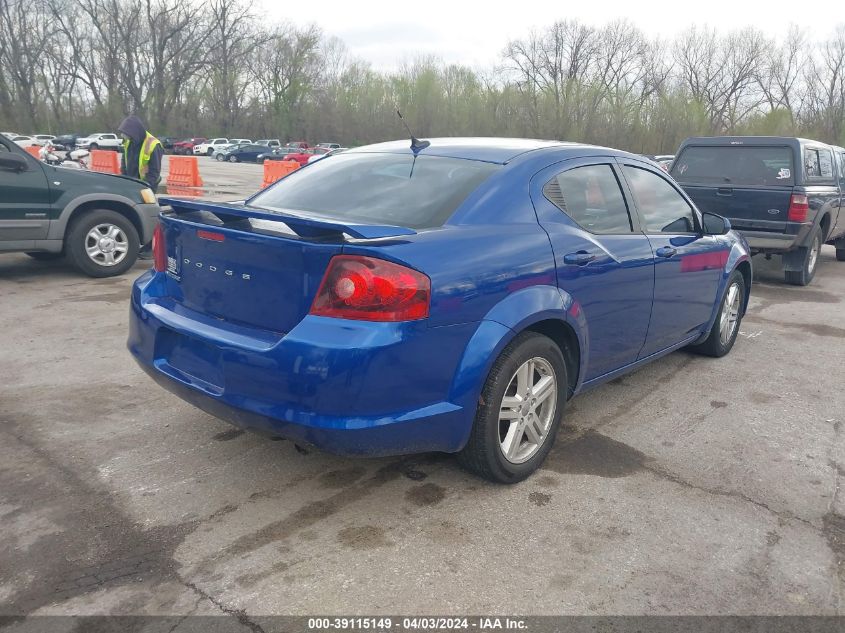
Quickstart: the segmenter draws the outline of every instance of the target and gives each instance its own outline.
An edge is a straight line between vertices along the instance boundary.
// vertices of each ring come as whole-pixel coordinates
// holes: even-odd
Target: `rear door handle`
[[[669,246],[663,246],[665,247],[658,248],[656,252],[657,256],[665,258],[670,258],[676,254],[676,249]]]
[[[716,190],[717,195],[722,196],[732,196],[732,192],[733,192],[732,188],[717,188],[717,192]]]
[[[564,255],[564,264],[573,265],[583,266],[596,259],[596,256],[585,251],[580,251],[578,252]]]

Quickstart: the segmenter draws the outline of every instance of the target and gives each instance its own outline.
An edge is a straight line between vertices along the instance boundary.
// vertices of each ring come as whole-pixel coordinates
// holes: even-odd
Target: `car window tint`
[[[839,174],[839,178],[841,182],[845,182],[845,152],[841,152],[837,154],[838,158]]]
[[[629,213],[617,179],[610,165],[589,165],[568,170],[557,175],[544,186],[544,194],[550,201],[563,211],[585,230],[598,234],[609,234],[630,233],[632,229]]]
[[[249,201],[252,206],[306,213],[346,221],[404,226],[417,229],[441,226],[474,189],[502,166],[485,162],[453,158],[404,154],[361,153],[336,155],[331,161],[315,161],[307,169],[297,170]]]
[[[634,194],[644,230],[648,233],[662,232],[667,233],[686,233],[695,231],[694,213],[691,207],[672,185],[668,181],[652,172],[639,168],[625,165],[624,172]]]
[[[670,173],[678,182],[689,183],[736,185],[794,185],[792,148],[780,146],[690,146],[685,148],[677,159],[672,163]]]

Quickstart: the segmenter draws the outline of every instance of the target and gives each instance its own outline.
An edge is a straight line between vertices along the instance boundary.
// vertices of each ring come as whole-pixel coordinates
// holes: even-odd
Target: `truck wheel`
[[[90,150],[95,150],[99,149],[99,145],[96,143],[91,143],[88,148]]]
[[[26,252],[26,255],[38,261],[53,261],[58,260],[64,257],[64,253],[60,252],[59,253],[51,252],[41,251],[39,252]]]
[[[845,248],[836,248],[836,257],[837,261],[845,261]]]
[[[789,284],[801,286],[806,286],[811,282],[815,274],[823,242],[820,227],[816,227],[811,238],[811,245],[808,247],[802,247],[795,253],[784,255],[784,257],[789,257],[798,258],[799,270],[784,270],[785,279]]]
[[[82,272],[93,277],[108,277],[122,274],[134,265],[137,259],[139,248],[139,237],[134,225],[124,216],[114,211],[102,209],[88,211],[74,220],[65,238],[65,248],[73,264]]]
[[[715,357],[721,357],[729,353],[734,344],[740,328],[746,291],[744,278],[739,271],[735,269],[729,279],[725,293],[722,299],[719,312],[710,330],[708,338],[702,343],[691,347],[693,351],[705,355]]]
[[[560,348],[550,339],[534,332],[525,332],[516,337],[505,349],[493,365],[482,392],[469,440],[457,457],[460,464],[469,470],[491,481],[503,483],[515,483],[526,478],[541,465],[553,445],[565,405],[568,384],[565,363]]]

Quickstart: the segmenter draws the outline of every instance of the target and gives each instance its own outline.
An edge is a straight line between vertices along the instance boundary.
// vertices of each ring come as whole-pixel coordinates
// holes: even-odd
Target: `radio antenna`
[[[397,108],[396,112],[400,120],[411,138],[411,148],[414,153],[415,154],[424,149],[430,146],[430,141],[426,140],[421,140],[415,137],[400,111]]]

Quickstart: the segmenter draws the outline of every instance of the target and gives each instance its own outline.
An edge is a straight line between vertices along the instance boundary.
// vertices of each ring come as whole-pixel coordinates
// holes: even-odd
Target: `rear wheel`
[[[82,272],[93,277],[108,277],[122,274],[134,265],[137,259],[139,248],[139,237],[133,224],[125,217],[115,211],[100,209],[86,212],[74,221],[66,237],[66,249],[72,262]]]
[[[213,153],[213,148],[209,148],[206,153],[208,155],[206,156],[211,156]]]
[[[551,339],[533,332],[526,332],[515,338],[505,349],[493,365],[482,392],[469,440],[458,456],[459,462],[467,469],[489,480],[504,483],[515,483],[526,478],[542,464],[553,444],[566,402],[567,380],[566,368],[561,350]]]
[[[811,238],[810,246],[800,248],[795,252],[784,255],[783,258],[791,258],[791,263],[797,264],[798,270],[784,270],[785,281],[793,285],[806,286],[811,282],[815,274],[823,242],[822,232],[820,227],[816,227]]]
[[[238,158],[237,156],[233,155],[229,157],[229,162],[233,163],[237,163],[239,159]]]
[[[708,356],[721,357],[729,353],[734,344],[740,328],[745,302],[745,282],[741,273],[735,270],[729,279],[725,293],[722,300],[719,312],[711,328],[708,338],[702,343],[691,348],[695,351]]]
[[[99,145],[96,143],[91,143],[88,149],[91,150],[95,150],[99,149]]]

